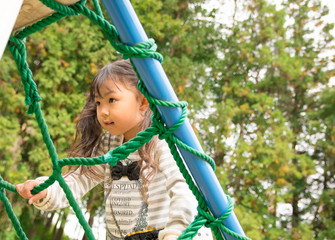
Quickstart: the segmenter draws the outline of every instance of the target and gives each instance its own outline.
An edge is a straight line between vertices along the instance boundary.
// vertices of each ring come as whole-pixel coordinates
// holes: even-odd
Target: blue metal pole
[[[181,154],[208,206],[215,217],[219,217],[223,215],[228,208],[228,201],[214,172],[210,165],[202,159],[180,148]],[[123,42],[131,46],[149,40],[129,0],[102,0],[103,3],[113,23],[118,31]],[[151,58],[141,59],[133,58],[133,62],[151,96],[160,100],[175,101],[179,101],[159,61]],[[204,152],[190,124],[188,118],[181,127],[175,131],[174,135],[186,144],[199,151]],[[158,109],[165,123],[170,127],[174,125],[180,118],[182,111],[180,108],[170,108],[157,106]],[[223,221],[224,226],[235,232],[245,236],[244,232],[233,211],[227,219]],[[237,239],[227,234],[223,233],[224,239]]]

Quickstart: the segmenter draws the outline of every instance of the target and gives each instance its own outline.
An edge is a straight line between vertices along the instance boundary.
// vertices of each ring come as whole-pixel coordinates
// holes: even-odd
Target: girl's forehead
[[[109,78],[102,79],[98,79],[96,82],[94,89],[94,94],[97,96],[101,96],[102,94],[102,92],[108,91],[114,91],[115,87],[116,88],[120,90],[120,89],[119,85],[123,84],[122,82],[117,79],[112,79],[108,77]]]
[[[95,86],[94,95],[98,97],[99,95],[100,97],[104,94],[111,92],[122,91],[122,88],[125,88],[129,90],[135,91],[137,90],[138,91],[137,87],[133,86],[122,78],[116,77],[112,79],[109,76],[108,78],[102,79],[101,80],[96,82]]]

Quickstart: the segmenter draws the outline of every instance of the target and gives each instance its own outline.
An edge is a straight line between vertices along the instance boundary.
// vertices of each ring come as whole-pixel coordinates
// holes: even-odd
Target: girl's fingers
[[[21,193],[23,185],[24,184],[17,184],[16,186],[16,190],[22,197]]]
[[[21,184],[16,185],[16,189],[19,194],[24,198],[28,198],[32,197],[32,195],[30,191],[31,191],[31,189],[27,189],[27,184],[25,183]]]
[[[29,180],[21,184],[16,185],[16,189],[19,194],[24,198],[28,198],[29,199],[28,203],[30,204],[34,203],[39,200],[46,196],[47,192],[47,189],[44,190],[34,195],[31,192],[32,189],[34,189],[34,187],[40,184],[40,182],[35,180]]]
[[[30,198],[34,196],[31,194],[31,190],[36,186],[39,185],[39,182],[34,180],[29,180],[21,184],[16,185],[16,189],[19,194],[24,198]]]
[[[30,204],[34,203],[39,200],[45,197],[47,193],[47,190],[44,190],[40,192],[35,195],[34,195],[29,199],[28,203]]]

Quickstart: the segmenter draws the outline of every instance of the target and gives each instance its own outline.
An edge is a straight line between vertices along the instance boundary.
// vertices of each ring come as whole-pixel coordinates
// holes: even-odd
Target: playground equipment
[[[45,183],[38,185],[32,192],[37,193],[57,181],[65,191],[71,206],[75,212],[89,239],[94,239],[92,232],[84,218],[78,205],[74,200],[71,192],[61,175],[61,167],[68,165],[90,165],[107,163],[112,166],[151,139],[153,135],[158,134],[166,139],[182,173],[199,203],[198,209],[199,213],[195,220],[178,239],[191,239],[202,225],[210,226],[217,239],[247,239],[232,209],[233,205],[229,197],[224,193],[214,172],[214,163],[212,159],[205,155],[199,142],[186,116],[186,104],[179,101],[161,65],[162,57],[156,51],[156,46],[153,40],[148,38],[129,1],[125,0],[102,0],[105,7],[115,27],[110,24],[103,16],[98,2],[94,0],[95,12],[87,8],[83,0],[79,1],[25,0],[23,4],[17,21],[14,26],[14,31],[39,20],[37,23],[25,28],[10,38],[9,47],[17,63],[25,90],[29,115],[34,113],[52,160],[54,172]],[[115,49],[122,53],[125,58],[130,58],[135,70],[138,74],[140,81],[139,87],[143,94],[147,97],[156,120],[151,128],[140,133],[135,138],[105,155],[95,158],[67,158],[59,160],[46,126],[39,103],[40,99],[30,71],[25,61],[24,38],[67,15],[75,15],[81,13],[101,27]],[[0,177],[1,198],[20,238],[26,239],[5,195],[5,189],[16,192],[15,187]],[[34,19],[27,19],[24,15],[31,11],[35,11]],[[182,156],[179,156],[176,145]]]

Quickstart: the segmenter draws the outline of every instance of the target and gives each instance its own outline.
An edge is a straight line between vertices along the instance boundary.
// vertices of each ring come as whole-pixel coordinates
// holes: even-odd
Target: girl
[[[99,183],[104,182],[107,238],[112,240],[127,239],[146,239],[175,240],[193,220],[196,213],[196,201],[180,172],[171,154],[167,144],[164,140],[158,140],[157,136],[113,167],[107,165],[98,165],[89,167],[81,166],[71,170],[64,178],[75,196],[76,200],[80,200],[85,194]],[[129,61],[121,60],[102,68],[93,81],[87,101],[82,111],[76,127],[76,139],[70,152],[70,156],[81,157],[100,156],[117,147],[135,137],[138,132],[143,130],[151,125],[151,111],[147,100],[137,88],[138,79]],[[31,191],[34,187],[47,179],[47,177],[41,177],[34,180],[30,180],[16,186],[17,191],[23,198],[29,198],[29,203],[41,210],[51,211],[68,206],[68,201],[57,182],[38,194],[32,196]],[[212,240],[210,229],[202,228],[194,239]]]

